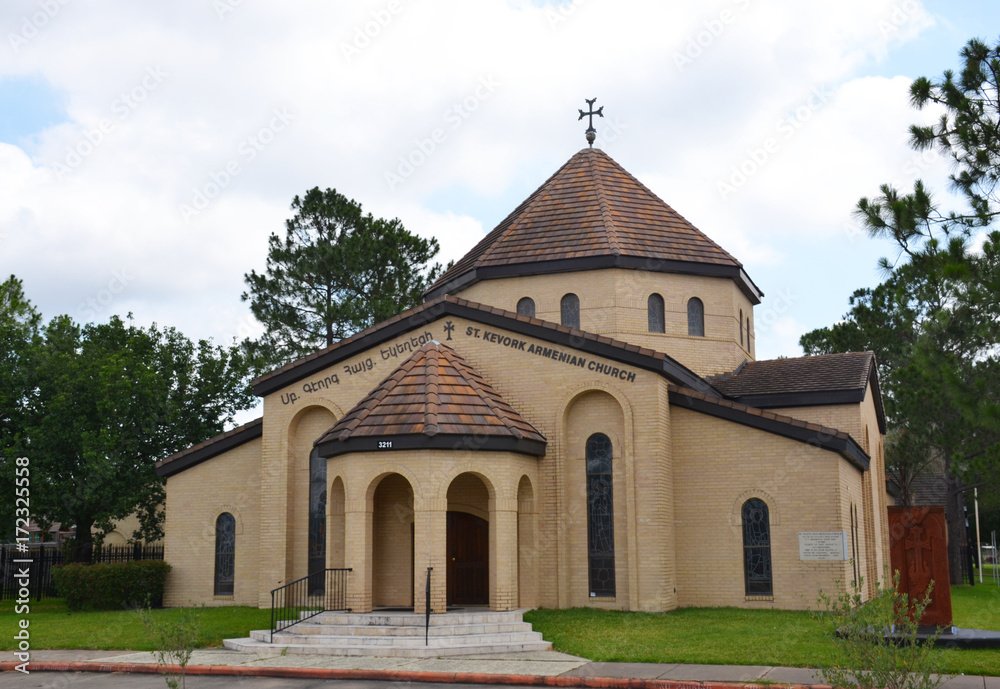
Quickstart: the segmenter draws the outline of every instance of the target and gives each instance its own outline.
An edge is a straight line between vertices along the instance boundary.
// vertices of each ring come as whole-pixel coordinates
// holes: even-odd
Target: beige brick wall
[[[753,305],[730,279],[619,269],[601,270],[487,280],[475,284],[456,294],[463,298],[515,312],[518,300],[526,296],[535,300],[537,318],[559,323],[561,319],[560,304],[564,294],[575,293],[580,298],[581,310],[580,325],[583,330],[611,337],[666,353],[701,375],[712,375],[733,370],[745,359],[754,360]],[[649,333],[647,304],[649,295],[659,293],[665,301],[665,334]],[[687,304],[692,296],[703,300],[705,315],[705,337],[688,336]],[[751,336],[740,345],[740,312],[751,319]]]
[[[798,532],[848,530],[844,494],[856,476],[860,485],[860,473],[837,454],[779,436],[677,407],[671,409],[675,481],[678,601],[679,606],[724,606],[804,609],[815,605],[819,590],[835,591],[837,580],[847,581],[848,561],[820,562],[799,560]],[[761,498],[769,507],[774,600],[751,600],[745,594],[743,565],[741,507],[751,497]]]
[[[257,605],[259,598],[258,566],[261,556],[259,545],[259,491],[261,483],[261,439],[256,439],[168,478],[166,488],[165,559],[172,567],[167,582],[164,604],[169,607],[203,604],[210,606],[225,605]],[[235,568],[234,597],[214,597],[215,527],[217,518],[224,512],[232,513],[236,521]]]

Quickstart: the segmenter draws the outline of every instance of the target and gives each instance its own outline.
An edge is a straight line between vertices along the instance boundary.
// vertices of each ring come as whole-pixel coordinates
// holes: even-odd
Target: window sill
[[[773,595],[749,595],[744,597],[746,601],[774,601]]]

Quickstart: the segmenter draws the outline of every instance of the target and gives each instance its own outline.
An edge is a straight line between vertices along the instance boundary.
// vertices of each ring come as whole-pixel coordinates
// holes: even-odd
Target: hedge
[[[155,607],[161,607],[166,577],[171,568],[167,562],[152,560],[121,563],[109,563],[88,565],[77,563],[55,568],[52,577],[59,595],[64,598],[69,610],[95,609],[99,610],[133,608],[148,605]]]

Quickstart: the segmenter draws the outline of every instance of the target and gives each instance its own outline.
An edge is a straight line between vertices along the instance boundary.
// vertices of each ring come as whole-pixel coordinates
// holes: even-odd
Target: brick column
[[[371,503],[365,499],[350,499],[345,501],[345,533],[350,535],[345,540],[344,558],[346,567],[352,568],[352,572],[348,575],[347,594],[347,604],[354,613],[367,613],[372,611],[372,571],[373,517]]]
[[[491,499],[489,515],[489,555],[490,609],[500,611],[516,609],[518,605],[518,529],[517,510],[518,504],[516,499]]]
[[[434,613],[446,613],[447,592],[447,499],[438,498],[428,499],[420,499],[414,498],[414,550],[415,554],[414,591],[414,607],[416,613],[425,613],[425,594],[427,567],[434,567],[431,576],[431,608]]]

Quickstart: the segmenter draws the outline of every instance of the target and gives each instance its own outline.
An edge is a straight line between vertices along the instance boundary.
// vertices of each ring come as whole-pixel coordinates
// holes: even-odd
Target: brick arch
[[[415,500],[423,498],[423,486],[416,474],[411,468],[403,464],[390,464],[376,465],[364,478],[355,489],[348,499],[364,499],[370,504],[374,497],[375,492],[382,479],[391,474],[398,474],[409,483]],[[366,461],[366,457],[362,455],[351,461]]]
[[[753,498],[759,498],[767,505],[768,509],[769,521],[772,526],[780,524],[780,514],[775,500],[770,494],[761,489],[748,489],[739,494],[733,504],[730,515],[730,525],[736,527],[742,526],[742,506],[749,500]]]

